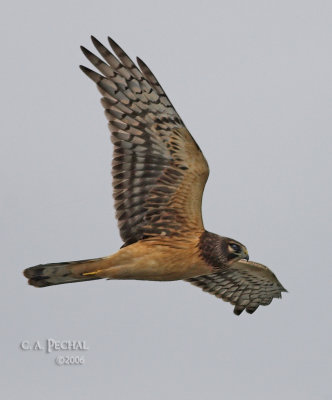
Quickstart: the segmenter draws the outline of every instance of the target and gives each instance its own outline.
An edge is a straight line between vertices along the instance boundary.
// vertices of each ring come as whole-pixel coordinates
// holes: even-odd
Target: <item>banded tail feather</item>
[[[27,268],[22,272],[27,279],[29,284],[36,287],[45,287],[55,285],[101,279],[102,277],[96,275],[107,266],[103,262],[104,258],[97,258],[95,259],[91,259],[66,262],[42,264]]]

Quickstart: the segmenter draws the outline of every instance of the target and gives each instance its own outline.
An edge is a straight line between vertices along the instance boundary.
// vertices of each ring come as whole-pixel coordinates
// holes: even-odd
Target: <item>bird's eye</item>
[[[231,243],[230,246],[234,251],[235,252],[240,253],[241,249],[240,246],[234,243]]]

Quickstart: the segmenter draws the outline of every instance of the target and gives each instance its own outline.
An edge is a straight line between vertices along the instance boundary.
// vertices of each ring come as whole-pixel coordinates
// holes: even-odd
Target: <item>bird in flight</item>
[[[112,39],[108,39],[114,54],[93,36],[92,41],[101,58],[81,46],[83,53],[99,73],[81,65],[82,71],[95,83],[102,95],[101,103],[104,108],[114,147],[112,167],[113,193],[119,230],[124,243],[118,252],[108,256],[94,259],[38,265],[24,270],[24,274],[32,286],[39,287],[101,279],[129,279],[159,281],[184,280],[234,305],[234,313],[239,316],[244,309],[251,314],[261,305],[266,305],[286,291],[271,270],[261,264],[250,261],[246,247],[238,241],[206,231],[203,224],[201,212],[202,195],[209,173],[209,167],[200,149],[180,118],[155,76],[143,61],[137,57],[137,66]]]

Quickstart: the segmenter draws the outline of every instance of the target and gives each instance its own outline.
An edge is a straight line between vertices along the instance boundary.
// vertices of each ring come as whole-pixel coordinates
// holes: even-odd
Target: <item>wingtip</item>
[[[118,46],[116,42],[109,36],[107,38],[109,43],[111,44],[109,45],[114,45]]]
[[[87,48],[81,45],[80,48],[84,55],[87,56],[91,53]]]
[[[88,68],[82,65],[79,65],[79,67],[83,72],[87,74],[89,70]]]
[[[142,71],[147,70],[147,66],[146,65],[142,59],[138,57],[136,57],[136,60],[139,67]]]
[[[94,46],[96,47],[101,45],[101,43],[95,36],[91,35],[90,38]]]
[[[244,308],[236,306],[235,306],[233,310],[233,312],[235,315],[240,316],[241,314],[244,310]]]
[[[279,291],[284,292],[288,293],[288,290],[284,287],[283,286],[279,281],[280,289],[281,290]]]
[[[123,52],[122,48],[109,36],[107,38],[109,43],[111,47],[115,53],[121,51],[119,52]]]
[[[79,67],[84,74],[85,74],[91,79],[96,82],[97,82],[96,75],[98,75],[97,73],[89,68],[84,66],[85,65],[79,65]]]

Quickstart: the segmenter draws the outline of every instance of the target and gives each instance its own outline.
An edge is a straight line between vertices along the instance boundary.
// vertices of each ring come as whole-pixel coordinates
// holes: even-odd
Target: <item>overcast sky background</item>
[[[2,5],[0,26],[2,59],[0,172],[2,185],[1,204],[1,374],[3,398],[66,399],[200,399],[207,398],[248,399],[331,399],[331,235],[332,54],[332,3],[328,1],[174,1],[32,1],[8,1]],[[203,212],[206,229],[235,238],[247,245],[251,259],[269,265],[289,292],[267,307],[261,307],[252,315],[235,316],[230,305],[184,282],[171,283],[100,281],[36,289],[27,285],[21,270],[34,264],[98,257],[115,252],[121,245],[113,209],[110,172],[112,148],[97,89],[78,68],[79,64],[89,65],[79,50],[81,43],[91,49],[90,33],[105,42],[109,34],[133,57],[139,56],[151,67],[207,158],[211,171],[204,197]],[[24,340],[45,342],[46,338],[85,340],[90,350],[73,354],[85,356],[85,365],[57,367],[54,360],[58,353],[19,350],[19,343]]]

